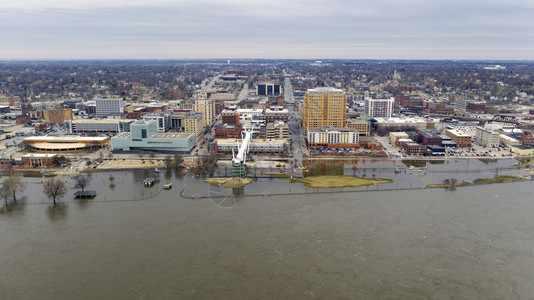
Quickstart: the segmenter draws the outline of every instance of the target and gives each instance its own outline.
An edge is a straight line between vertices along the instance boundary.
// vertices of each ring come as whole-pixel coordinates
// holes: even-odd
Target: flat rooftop
[[[342,128],[334,127],[309,127],[307,128],[308,132],[357,132],[354,128],[346,127]]]
[[[25,158],[52,158],[57,156],[57,154],[53,154],[35,153],[31,153],[29,154],[25,154],[20,157]]]
[[[103,141],[109,140],[109,137],[92,137],[70,136],[34,136],[32,137],[28,137],[23,139],[23,141],[35,141],[56,142],[71,142],[92,141],[100,141],[105,142]]]
[[[158,133],[154,135],[150,138],[181,138],[185,139],[188,138],[192,135],[195,135],[192,133]]]

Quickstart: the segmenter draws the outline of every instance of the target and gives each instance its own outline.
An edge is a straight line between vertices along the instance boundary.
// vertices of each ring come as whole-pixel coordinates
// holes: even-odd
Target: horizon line
[[[482,62],[486,61],[493,62],[534,62],[534,59],[468,59],[470,58],[460,59],[434,58],[434,59],[427,58],[423,59],[411,58],[263,58],[259,57],[255,58],[226,58],[209,57],[205,58],[0,58],[0,62],[13,61],[145,61],[149,60],[158,61],[176,61],[185,60],[189,61],[210,60],[219,60],[223,61],[234,60],[240,61],[253,60],[281,60],[304,61],[352,61],[428,61],[477,61]]]

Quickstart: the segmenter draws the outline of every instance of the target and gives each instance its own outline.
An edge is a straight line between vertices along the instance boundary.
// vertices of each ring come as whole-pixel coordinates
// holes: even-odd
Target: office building
[[[158,126],[156,120],[139,120],[131,124],[130,128],[130,132],[125,132],[111,138],[111,147],[112,151],[122,152],[133,151],[145,151],[166,152],[164,153],[174,152],[187,154],[191,152],[195,145],[195,135],[192,133],[158,133]]]
[[[370,122],[368,121],[363,120],[359,119],[347,119],[346,126],[346,127],[353,128],[357,131],[358,131],[359,135],[363,135],[367,136],[370,135]]]
[[[279,84],[271,83],[258,83],[256,89],[257,95],[264,96],[276,96],[280,95],[280,86]]]
[[[369,116],[375,118],[391,118],[393,113],[393,108],[394,98],[384,99],[374,99],[367,96],[365,99],[365,113]]]
[[[221,112],[222,122],[222,123],[227,124],[239,124],[239,114],[237,111],[231,110],[224,110]]]
[[[458,147],[471,147],[471,135],[468,134],[464,132],[460,131],[456,129],[446,129],[444,133],[448,136],[455,142]]]
[[[72,108],[63,108],[59,106],[54,109],[44,111],[44,116],[45,122],[59,124],[63,124],[65,121],[74,119],[73,118]]]
[[[0,105],[11,106],[16,106],[20,105],[21,101],[19,96],[13,96],[15,97],[4,95],[0,95]]]
[[[359,147],[359,133],[355,129],[351,128],[339,128],[329,127],[321,128],[309,127],[307,131],[307,135],[309,146],[310,148],[321,149],[346,149],[355,148]]]
[[[288,122],[289,118],[289,114],[288,109],[283,106],[272,106],[270,107],[265,109],[265,120],[267,124],[272,123],[276,121]]]
[[[198,144],[200,143],[203,137],[204,133],[204,124],[203,115],[200,113],[191,113],[184,117],[183,122],[184,128],[184,132],[188,133],[192,133],[195,134],[196,142]]]
[[[194,105],[193,110],[203,115],[204,123],[204,127],[210,127],[214,124],[215,120],[215,102],[210,98],[208,96],[205,85],[203,83],[202,86],[201,91],[195,95],[195,101]]]
[[[301,112],[302,116],[303,128],[314,127],[346,127],[346,113],[345,109],[346,103],[346,97],[343,91],[344,90],[327,87],[318,87],[320,88],[309,89],[305,94]]]
[[[146,121],[151,120],[156,120],[158,125],[158,132],[164,132],[168,131],[171,127],[171,114],[167,113],[151,113],[149,114],[143,115],[142,119]]]
[[[281,154],[287,152],[289,147],[288,140],[284,139],[252,139],[249,144],[249,154]],[[216,153],[222,153],[229,154],[233,152],[237,153],[242,142],[241,140],[237,139],[217,139],[213,144],[213,151]]]
[[[65,130],[70,133],[100,133],[113,134],[125,132],[128,132],[130,124],[136,120],[124,119],[77,119],[64,122]]]
[[[269,139],[289,139],[290,136],[288,123],[280,122],[282,121],[278,121],[276,122],[267,124],[266,131],[266,138]]]
[[[484,147],[491,148],[495,148],[499,146],[499,142],[500,134],[497,132],[490,130],[482,128],[477,128],[476,131],[476,142],[480,145]]]
[[[123,98],[97,98],[96,100],[95,98],[96,111],[96,115],[101,116],[118,115],[122,115],[124,111],[123,104]]]

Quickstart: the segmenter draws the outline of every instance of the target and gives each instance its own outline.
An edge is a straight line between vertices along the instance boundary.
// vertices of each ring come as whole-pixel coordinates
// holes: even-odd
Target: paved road
[[[208,84],[207,83],[206,88],[207,90],[212,88],[214,84],[219,78],[222,75],[216,75],[216,76],[212,78]]]
[[[292,88],[291,79],[289,74],[284,70],[285,79],[284,80],[284,95],[286,103],[290,104],[294,104],[294,100]]]

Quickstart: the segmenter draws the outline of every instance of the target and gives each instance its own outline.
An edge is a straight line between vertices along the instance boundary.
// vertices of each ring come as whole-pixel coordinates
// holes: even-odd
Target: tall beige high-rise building
[[[212,99],[208,98],[208,95],[204,84],[202,84],[201,91],[195,95],[195,99],[194,110],[197,112],[202,113],[204,121],[204,126],[213,126],[215,119],[215,103]]]
[[[304,129],[311,127],[345,127],[346,123],[346,98],[344,90],[327,87],[319,87],[312,89],[308,89],[304,97],[304,101],[301,111],[303,126]]]

